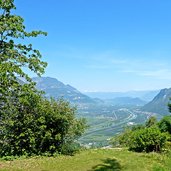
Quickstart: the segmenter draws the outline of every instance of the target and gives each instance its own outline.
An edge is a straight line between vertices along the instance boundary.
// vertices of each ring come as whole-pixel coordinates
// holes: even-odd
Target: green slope
[[[12,161],[5,161],[7,162],[1,161],[0,164],[0,170],[3,171],[170,171],[171,165],[171,159],[165,155],[153,153],[149,154],[141,153],[135,153],[120,149],[99,149],[95,150],[90,150],[84,151],[74,156],[61,156],[53,158],[54,157],[38,157],[27,159],[20,159]]]

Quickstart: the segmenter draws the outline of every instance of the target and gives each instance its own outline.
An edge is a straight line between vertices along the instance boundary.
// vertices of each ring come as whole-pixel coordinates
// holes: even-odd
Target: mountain
[[[63,83],[54,78],[48,77],[35,77],[34,76],[33,81],[37,83],[36,84],[37,89],[44,91],[46,95],[46,97],[52,97],[56,99],[63,97],[65,99],[73,103],[95,103],[96,100],[94,100],[91,98],[83,94],[73,87],[67,84],[66,86],[64,83]]]
[[[147,102],[144,101],[138,98],[124,97],[118,97],[113,99],[109,99],[103,100],[108,104],[119,106],[142,106],[146,104]]]
[[[171,97],[171,88],[167,89],[166,87],[166,89],[162,89],[154,98],[153,100],[144,106],[143,105],[142,110],[156,113],[163,115],[165,115],[169,114],[168,106],[169,100]]]
[[[113,99],[119,97],[124,97],[139,98],[144,101],[150,102],[148,101],[150,101],[158,94],[160,90],[151,90],[147,91],[136,91],[120,92],[86,92],[84,93],[92,98],[108,99]]]

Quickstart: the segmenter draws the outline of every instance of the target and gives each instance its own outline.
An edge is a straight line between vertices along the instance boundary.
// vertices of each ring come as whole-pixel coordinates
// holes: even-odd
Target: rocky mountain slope
[[[44,91],[46,93],[46,97],[52,97],[56,99],[61,98],[63,98],[71,102],[76,103],[93,103],[96,101],[91,98],[85,95],[80,92],[75,88],[67,84],[66,86],[64,83],[63,83],[54,78],[48,77],[35,77],[34,76],[33,81],[37,83],[36,84],[37,89]]]
[[[166,87],[166,89],[162,89],[154,98],[152,101],[142,107],[142,110],[151,112],[158,113],[162,115],[164,115],[169,114],[168,105],[169,102],[171,97],[171,88],[167,89]]]

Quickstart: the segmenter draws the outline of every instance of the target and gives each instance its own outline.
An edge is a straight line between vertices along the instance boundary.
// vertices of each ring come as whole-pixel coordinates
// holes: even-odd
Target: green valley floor
[[[47,157],[34,157],[26,159],[16,159],[12,161],[6,161],[0,160],[0,171],[171,171],[171,156],[169,157],[168,155],[152,153],[148,154],[144,153],[138,153],[130,152],[124,149],[95,149],[83,151],[73,156],[69,156]]]

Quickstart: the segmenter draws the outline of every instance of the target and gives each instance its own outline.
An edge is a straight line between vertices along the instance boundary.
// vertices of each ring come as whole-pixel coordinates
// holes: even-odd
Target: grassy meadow
[[[138,153],[130,152],[124,149],[95,149],[93,150],[89,150],[83,151],[73,156],[63,156],[63,155],[56,157],[35,157],[24,159],[22,158],[11,161],[6,161],[0,160],[0,171],[171,171],[171,159],[168,155],[152,153],[146,154],[148,153]]]

